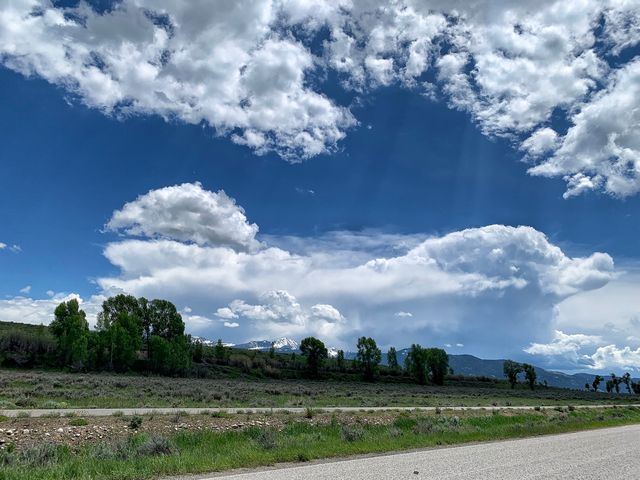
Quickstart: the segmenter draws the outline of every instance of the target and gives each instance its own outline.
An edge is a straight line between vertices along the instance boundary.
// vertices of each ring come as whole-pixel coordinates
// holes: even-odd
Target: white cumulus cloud
[[[259,154],[273,151],[293,162],[336,150],[341,139],[358,124],[351,105],[342,105],[328,96],[322,84],[332,71],[353,96],[353,105],[378,88],[394,84],[467,112],[485,135],[507,137],[535,163],[529,173],[566,179],[568,197],[596,189],[621,197],[638,193],[638,60],[624,54],[639,43],[640,15],[636,0],[506,0],[498,3],[488,0],[354,2],[347,0],[307,2],[296,0],[223,0],[213,8],[206,1],[122,0],[100,13],[84,2],[72,8],[47,0],[14,0],[0,7],[0,63],[27,76],[36,75],[63,88],[84,104],[120,118],[141,113],[208,127]],[[556,132],[548,126],[557,114],[572,124],[568,132]]]
[[[226,245],[243,248],[253,248],[256,244],[255,236],[258,230],[257,225],[248,222],[243,209],[237,205],[224,191],[214,192],[204,190],[199,183],[187,183],[150,191],[125,205],[122,209],[115,211],[105,228],[112,231],[121,231],[129,235],[167,238],[183,241],[190,241],[200,245]]]
[[[150,228],[151,238],[121,239],[107,244],[103,255],[121,271],[117,275],[96,279],[103,292],[128,292],[139,296],[167,298],[178,304],[187,305],[201,316],[213,311],[218,320],[196,324],[198,335],[217,337],[224,322],[239,323],[229,341],[286,336],[321,335],[343,346],[361,334],[384,337],[392,344],[405,345],[422,336],[428,341],[444,343],[457,336],[459,343],[481,350],[507,344],[519,345],[519,352],[550,327],[555,306],[565,298],[606,285],[615,276],[612,258],[603,252],[581,257],[570,257],[538,230],[524,226],[491,225],[437,236],[422,234],[401,235],[376,232],[335,232],[313,238],[266,236],[257,240],[255,249],[233,249],[219,242],[195,243],[189,233],[183,240],[156,237],[157,228]],[[197,215],[189,225],[187,232],[199,232],[207,226],[198,224],[198,218],[206,224],[208,215]],[[166,208],[162,202],[150,204],[144,215],[155,219],[154,208]],[[234,222],[234,226],[245,232],[247,222]],[[500,331],[499,343],[489,332]],[[402,322],[389,322],[393,316],[403,318]],[[177,211],[173,215],[177,218],[189,217]],[[185,202],[184,209],[191,210],[191,202]]]

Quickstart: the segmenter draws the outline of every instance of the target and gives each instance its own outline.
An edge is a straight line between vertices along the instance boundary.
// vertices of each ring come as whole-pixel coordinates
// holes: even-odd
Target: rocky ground
[[[208,430],[220,432],[251,427],[261,427],[281,429],[290,422],[304,422],[312,424],[328,424],[334,415],[337,421],[344,424],[362,423],[367,424],[389,424],[397,417],[397,413],[386,412],[368,413],[342,413],[334,414],[310,412],[310,415],[290,414],[237,414],[220,416],[204,414],[192,415],[181,414],[167,415],[145,415],[140,417],[115,415],[106,417],[67,417],[55,416],[32,418],[28,417],[5,419],[0,418],[0,449],[12,448],[22,450],[44,442],[79,447],[86,444],[126,437],[132,433],[137,432],[166,435],[183,431],[199,431]]]

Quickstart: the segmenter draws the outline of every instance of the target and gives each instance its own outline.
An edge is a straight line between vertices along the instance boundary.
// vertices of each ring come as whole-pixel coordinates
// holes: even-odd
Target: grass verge
[[[369,453],[377,453],[435,446],[514,438],[640,423],[640,409],[625,407],[593,410],[579,410],[561,409],[545,412],[463,412],[459,415],[411,413],[401,413],[385,425],[342,422],[340,416],[334,415],[329,423],[320,425],[312,424],[294,418],[281,429],[251,427],[244,430],[220,433],[205,431],[178,433],[167,437],[133,433],[128,438],[74,448],[44,444],[19,452],[12,452],[10,447],[0,451],[0,480],[107,479],[145,479],[159,476],[220,471],[243,467],[255,467],[284,462],[292,462]]]

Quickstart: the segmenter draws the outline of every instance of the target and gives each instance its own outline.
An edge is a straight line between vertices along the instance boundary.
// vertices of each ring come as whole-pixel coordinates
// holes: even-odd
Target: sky
[[[487,358],[510,358],[564,371],[621,372],[640,368],[640,197],[640,5],[637,0],[385,2],[270,0],[209,2],[164,0],[76,1],[11,0],[0,7],[0,320],[48,324],[59,301],[78,297],[92,324],[105,297],[119,293],[172,300],[180,310],[191,334],[232,342],[313,335],[338,348],[352,349],[360,335],[373,336],[383,348],[420,343]]]

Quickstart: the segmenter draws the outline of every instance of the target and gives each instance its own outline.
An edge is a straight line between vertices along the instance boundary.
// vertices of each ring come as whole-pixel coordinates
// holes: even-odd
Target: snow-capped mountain
[[[334,347],[327,347],[328,355],[329,358],[334,358],[338,356],[338,352],[339,350]]]
[[[282,350],[286,349],[295,350],[299,350],[299,343],[295,340],[284,337],[278,339],[273,342],[273,345],[276,350]]]
[[[283,352],[299,352],[299,343],[295,340],[284,337],[272,341],[266,340],[251,341],[246,343],[235,345],[235,348],[253,350],[267,351],[273,346],[276,351]]]
[[[193,343],[199,342],[206,346],[214,346],[217,344],[217,340],[215,341],[206,338],[193,335],[191,335],[191,339]],[[232,343],[223,342],[223,346],[228,347],[233,347],[236,345]]]

